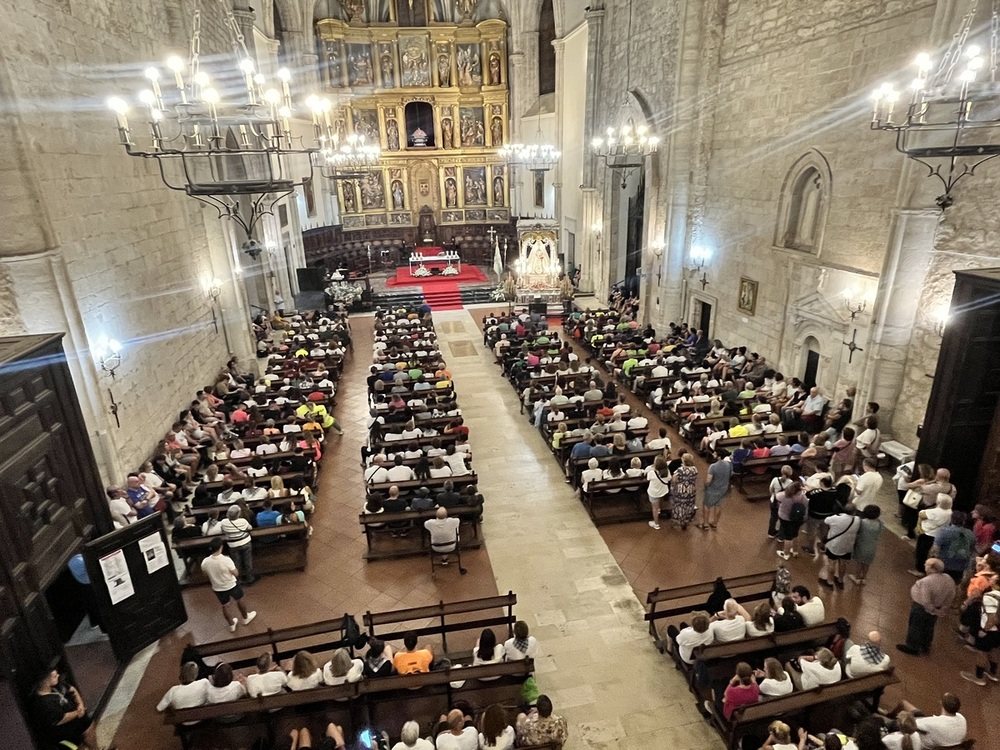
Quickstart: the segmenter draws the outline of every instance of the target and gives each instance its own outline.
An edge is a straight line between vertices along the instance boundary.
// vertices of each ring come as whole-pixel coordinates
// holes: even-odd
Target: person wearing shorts
[[[976,635],[974,647],[982,656],[987,665],[977,664],[974,672],[961,671],[961,677],[968,681],[981,686],[987,685],[988,681],[1000,682],[998,674],[998,658],[997,653],[1000,648],[1000,592],[994,583],[992,587],[983,593],[981,615],[979,631]]]
[[[231,558],[222,554],[224,543],[220,537],[212,540],[210,547],[211,554],[202,561],[201,568],[209,579],[213,590],[221,605],[224,616],[231,632],[235,631],[240,620],[234,616],[229,607],[230,600],[234,602],[242,618],[242,623],[247,626],[256,616],[256,611],[248,611],[243,601],[244,592],[238,581],[238,572],[235,564]]]
[[[291,746],[290,750],[346,750],[343,731],[339,725],[330,722],[326,729],[325,735],[314,745],[308,727],[290,730]]]
[[[823,521],[828,529],[824,546],[823,563],[818,578],[819,582],[831,588],[835,586],[839,589],[843,589],[847,563],[851,559],[856,539],[861,527],[861,519],[853,513],[853,506],[849,506],[844,512],[831,515]]]

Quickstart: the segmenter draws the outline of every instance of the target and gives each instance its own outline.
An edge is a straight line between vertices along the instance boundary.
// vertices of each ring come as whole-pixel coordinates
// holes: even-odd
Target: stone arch
[[[774,238],[774,246],[820,255],[821,251],[832,192],[832,171],[826,157],[817,149],[810,149],[795,161],[787,173],[781,189]]]

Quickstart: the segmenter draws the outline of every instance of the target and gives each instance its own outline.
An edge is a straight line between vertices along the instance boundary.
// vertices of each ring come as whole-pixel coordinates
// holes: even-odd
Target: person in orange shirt
[[[405,650],[397,652],[393,658],[393,666],[398,674],[407,674],[429,672],[434,658],[431,648],[425,644],[422,648],[418,648],[418,640],[415,632],[409,631],[404,636],[404,644]]]

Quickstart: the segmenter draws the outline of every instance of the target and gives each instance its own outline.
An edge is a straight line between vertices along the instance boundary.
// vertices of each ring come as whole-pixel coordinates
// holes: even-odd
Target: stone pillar
[[[869,401],[878,401],[881,407],[879,415],[881,429],[888,431],[904,379],[904,367],[906,363],[914,324],[934,242],[934,235],[940,219],[940,211],[936,209],[895,209],[887,253],[876,296],[868,355],[862,380],[859,384],[855,413],[863,413],[863,405]],[[911,444],[916,436],[899,436]]]
[[[563,61],[565,43],[564,39],[555,39],[552,43],[555,53],[556,78],[555,99],[554,145],[561,151],[565,151],[563,141],[563,108],[561,98],[565,92]],[[554,168],[553,181],[553,215],[558,223],[561,242],[566,237],[562,207],[562,190],[563,174],[562,161],[560,160]]]
[[[580,291],[593,293],[600,298],[607,293],[598,282],[602,277],[600,267],[607,252],[606,237],[597,238],[591,228],[596,224],[606,230],[596,176],[596,161],[589,153],[590,143],[594,135],[601,101],[600,88],[602,65],[601,48],[605,12],[602,0],[598,0],[584,13],[588,28],[587,79],[585,106],[583,147],[586,154],[582,163],[582,223],[583,241],[579,243],[581,250],[579,262],[581,266]]]
[[[236,0],[232,12],[237,26],[243,37],[244,43],[250,55],[255,61],[257,69],[260,69],[259,58],[256,49],[254,30],[256,15],[253,9],[248,5],[241,7],[243,0]]]
[[[522,100],[523,93],[528,89],[524,79],[525,57],[523,51],[513,51],[508,54],[510,100],[509,111],[510,119],[508,141],[512,143],[522,142],[521,137],[522,126],[521,118],[527,104]],[[510,189],[512,208],[512,215],[517,216],[526,213],[523,209],[527,203],[524,198],[524,169],[512,168],[510,176],[511,182]],[[456,74],[453,70],[453,81]]]
[[[588,150],[597,128],[597,120],[601,102],[600,84],[602,77],[602,49],[603,27],[605,12],[602,0],[597,0],[584,15],[588,26],[587,80],[584,125],[583,147]],[[595,159],[586,157],[583,162],[583,187],[595,187]]]

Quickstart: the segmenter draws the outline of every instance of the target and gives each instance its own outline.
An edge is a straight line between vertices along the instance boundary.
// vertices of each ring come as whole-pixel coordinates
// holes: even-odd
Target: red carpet
[[[433,311],[456,310],[463,307],[458,284],[453,281],[454,277],[446,277],[448,281],[422,285],[422,289],[426,304],[430,306]]]
[[[387,287],[412,286],[422,286],[426,289],[433,286],[443,284],[447,286],[462,283],[485,283],[489,281],[481,269],[474,265],[463,264],[461,272],[457,275],[447,276],[440,275],[425,277],[411,277],[408,265],[397,267],[395,277],[388,279],[386,283]],[[426,264],[430,268],[445,268],[447,264],[441,263]]]

